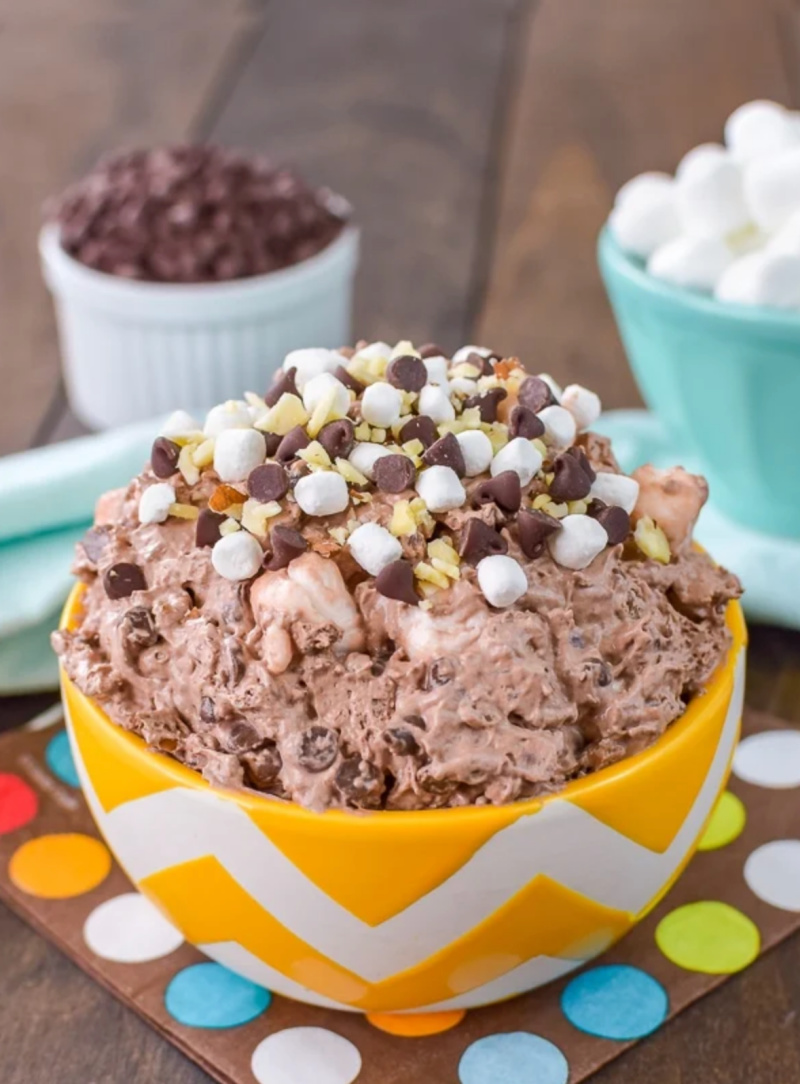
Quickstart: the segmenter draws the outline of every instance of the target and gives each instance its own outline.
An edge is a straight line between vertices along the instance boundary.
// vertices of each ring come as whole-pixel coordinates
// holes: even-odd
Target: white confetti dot
[[[350,1041],[327,1029],[315,1027],[296,1027],[277,1032],[267,1037],[256,1048],[251,1059],[251,1069],[258,1084],[351,1084],[360,1073],[362,1062],[359,1051]]]
[[[734,757],[733,770],[737,777],[751,784],[772,789],[786,789],[800,786],[800,731],[788,730],[775,730],[754,735],[743,740],[739,746]]]
[[[800,840],[777,840],[761,846],[748,857],[744,870],[744,877],[752,892],[763,901],[773,906],[787,911],[800,912]]]
[[[183,942],[183,936],[172,924],[167,921],[150,901],[138,893],[133,892],[120,895],[104,902],[94,909],[85,921],[83,933],[87,946],[100,958],[123,963],[137,963],[158,959],[175,951]]]

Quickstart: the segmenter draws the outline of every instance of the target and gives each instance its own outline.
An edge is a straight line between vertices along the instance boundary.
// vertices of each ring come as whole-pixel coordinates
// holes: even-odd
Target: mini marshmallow
[[[715,290],[715,296],[719,301],[770,307],[780,309],[800,309],[800,255],[762,250],[742,257],[734,262],[722,276]]]
[[[507,555],[492,555],[484,558],[477,564],[477,573],[478,583],[483,594],[489,604],[498,608],[505,608],[511,606],[526,593],[528,586],[526,574],[518,562]]]
[[[614,205],[620,204],[633,195],[641,188],[647,188],[653,181],[657,184],[665,182],[671,183],[672,177],[664,171],[646,171],[631,178],[622,185],[618,190],[614,199]]]
[[[445,512],[462,506],[466,500],[466,492],[457,474],[452,468],[438,465],[429,468],[421,472],[416,481],[416,488],[417,492],[431,512]]]
[[[368,360],[389,359],[392,353],[392,348],[388,343],[381,341],[376,341],[357,351],[357,356]]]
[[[749,165],[744,175],[744,189],[754,221],[765,231],[774,231],[786,222],[796,210],[800,209],[800,145],[794,148],[758,160]]]
[[[466,476],[471,477],[477,476],[487,470],[492,462],[493,456],[493,447],[486,433],[480,430],[466,430],[456,435],[464,459]]]
[[[309,414],[313,414],[316,407],[333,393],[333,401],[330,412],[329,417],[341,418],[346,417],[350,406],[350,398],[348,390],[332,373],[324,372],[307,380],[302,391],[302,398],[304,407]]]
[[[400,390],[387,382],[379,381],[367,387],[363,393],[361,401],[361,418],[371,425],[387,428],[399,419],[403,401],[402,394]]]
[[[240,530],[219,539],[213,546],[211,555],[212,565],[218,574],[231,581],[239,581],[248,579],[256,575],[260,570],[264,555],[262,548],[258,541],[247,532]]]
[[[720,154],[724,155],[728,153],[723,145],[710,142],[697,145],[689,150],[680,161],[675,171],[675,179],[678,180],[685,174],[687,170],[694,168],[697,162],[704,159],[709,158],[716,159]]]
[[[548,373],[536,374],[547,384],[557,402],[560,403],[563,394],[563,390],[556,380]]]
[[[677,211],[675,185],[671,178],[653,176],[647,179],[640,178],[615,205],[609,217],[609,226],[621,248],[625,251],[646,259],[658,246],[678,235],[681,229]]]
[[[595,422],[600,415],[602,409],[601,402],[596,393],[578,384],[573,384],[565,387],[561,400],[561,405],[573,416],[578,431],[586,430]]]
[[[553,559],[561,566],[575,570],[585,569],[598,554],[602,552],[608,543],[608,535],[599,522],[588,515],[570,514],[560,520],[561,529],[550,535],[547,541]]]
[[[600,471],[590,489],[590,497],[602,500],[606,505],[622,507],[629,515],[633,510],[637,502],[639,491],[639,483],[634,479],[626,475]]]
[[[742,105],[731,114],[725,124],[725,141],[728,148],[739,161],[746,162],[787,149],[800,141],[800,133],[793,121],[792,114],[779,104],[768,100],[755,100]]]
[[[427,415],[437,424],[455,420],[455,410],[445,389],[428,383],[420,392],[417,412],[421,415]]]
[[[264,463],[266,456],[266,446],[263,434],[256,429],[229,429],[221,432],[216,439],[214,447],[214,469],[222,481],[228,483],[244,481],[254,468]]]
[[[547,406],[537,414],[545,427],[544,441],[558,448],[567,448],[574,442],[577,431],[576,423],[572,414],[562,406]]]
[[[467,361],[470,354],[475,353],[483,358],[487,358],[492,354],[492,350],[486,347],[473,345],[465,345],[458,349],[454,354],[452,360],[453,364],[458,364]]]
[[[424,365],[427,372],[427,378],[429,383],[448,387],[448,374],[449,364],[448,359],[441,355],[437,355],[432,357],[422,359]]]
[[[318,471],[299,479],[295,486],[294,495],[297,502],[302,511],[311,516],[320,516],[331,515],[344,511],[349,504],[349,493],[346,481],[337,471]]]
[[[674,239],[659,247],[651,256],[647,265],[648,272],[654,277],[681,287],[709,292],[713,291],[722,275],[733,262],[734,257],[730,249],[722,239],[709,237],[683,236]]]
[[[528,439],[521,437],[515,437],[499,450],[492,460],[490,470],[492,478],[507,470],[515,471],[519,476],[521,485],[527,485],[542,466],[542,457],[540,453]]]
[[[366,571],[373,576],[377,576],[384,568],[402,556],[402,545],[387,529],[375,523],[364,523],[353,531],[348,540],[347,544],[356,562]]]
[[[721,238],[745,228],[752,218],[745,201],[741,170],[731,155],[722,148],[707,146],[703,149],[695,148],[695,154],[684,159],[676,179],[677,209],[683,230],[696,236]]]
[[[138,516],[140,524],[162,523],[168,518],[170,506],[176,501],[175,487],[165,482],[150,485],[142,493],[138,507]]]
[[[357,442],[348,458],[353,467],[370,480],[374,481],[374,466],[377,460],[384,456],[394,454],[390,449],[380,444],[369,442]]]
[[[478,389],[477,381],[466,377],[457,377],[450,381],[449,386],[451,393],[458,393],[466,396],[470,396],[476,394]]]
[[[296,368],[295,383],[298,390],[302,393],[306,383],[314,377],[324,372],[333,373],[339,365],[346,366],[349,360],[335,351],[323,348],[305,348],[292,351],[285,356],[282,367],[284,373],[292,368]]]
[[[789,217],[770,238],[766,245],[767,250],[774,253],[788,253],[800,255],[800,209]]]
[[[199,431],[201,428],[200,424],[187,412],[183,410],[175,410],[163,423],[160,430],[159,435],[169,438],[187,433]]]
[[[248,404],[242,400],[230,400],[224,403],[214,406],[207,414],[204,422],[203,431],[206,437],[217,437],[222,431],[238,428],[249,428],[253,424]]]

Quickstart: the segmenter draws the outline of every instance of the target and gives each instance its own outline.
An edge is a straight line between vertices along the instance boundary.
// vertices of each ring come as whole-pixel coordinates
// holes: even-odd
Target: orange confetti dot
[[[368,1022],[380,1030],[396,1036],[409,1037],[421,1037],[439,1034],[456,1026],[463,1020],[466,1014],[465,1010],[455,1010],[443,1012],[411,1014],[371,1013],[366,1015]]]
[[[31,840],[17,849],[9,862],[9,876],[13,884],[22,891],[34,896],[49,899],[66,899],[87,893],[103,882],[110,871],[112,862],[108,849],[98,840],[82,834],[48,834]]]

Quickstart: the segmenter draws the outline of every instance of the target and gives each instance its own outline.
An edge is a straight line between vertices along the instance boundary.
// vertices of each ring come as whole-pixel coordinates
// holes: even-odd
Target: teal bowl
[[[800,314],[722,303],[708,296],[668,285],[648,275],[642,262],[623,253],[606,227],[601,233],[598,246],[599,265],[630,364],[644,400],[665,426],[674,442],[703,464],[716,507],[737,521],[756,530],[800,538]]]

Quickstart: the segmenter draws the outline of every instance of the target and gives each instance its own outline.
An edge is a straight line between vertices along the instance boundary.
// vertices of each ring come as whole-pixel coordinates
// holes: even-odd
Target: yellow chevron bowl
[[[88,804],[103,836],[132,881],[206,955],[280,994],[312,1004],[354,1011],[414,1012],[470,1008],[512,997],[575,969],[616,941],[663,896],[689,860],[727,778],[740,724],[746,633],[740,607],[732,602],[726,615],[734,640],[729,656],[680,720],[650,749],[567,787],[555,796],[505,806],[355,815],[336,810],[320,814],[255,794],[212,789],[198,774],[163,755],[149,751],[142,740],[120,729],[62,673],[62,691],[73,753]],[[72,624],[80,608],[80,587],[67,603],[63,623]]]

